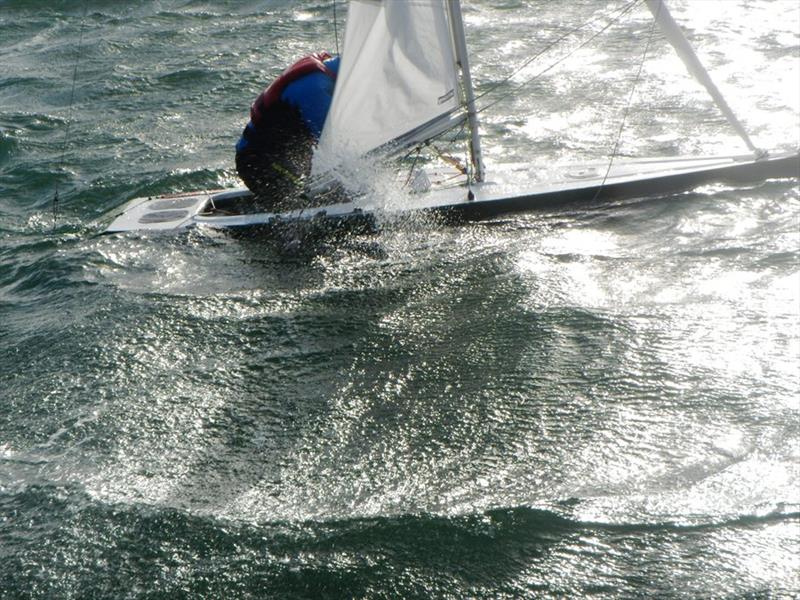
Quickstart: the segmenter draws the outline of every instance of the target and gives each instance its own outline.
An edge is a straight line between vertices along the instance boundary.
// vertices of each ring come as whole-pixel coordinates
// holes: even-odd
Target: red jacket
[[[335,74],[326,67],[323,61],[332,57],[326,52],[317,52],[304,57],[297,61],[289,67],[260,94],[251,107],[250,114],[250,119],[254,126],[258,126],[263,113],[271,106],[280,100],[282,93],[289,84],[298,79],[315,71],[320,71],[335,79]]]

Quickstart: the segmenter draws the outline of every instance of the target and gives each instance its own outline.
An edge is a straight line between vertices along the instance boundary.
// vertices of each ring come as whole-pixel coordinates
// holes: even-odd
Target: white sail
[[[314,160],[313,172],[319,173],[350,156],[359,156],[390,143],[405,146],[427,139],[452,127],[464,118],[457,65],[447,7],[444,0],[350,0],[343,52],[333,100]]]
[[[671,15],[664,0],[646,0],[647,5],[659,26],[692,76],[705,87],[718,107],[734,129],[740,136],[751,151],[758,154],[759,152],[741,123],[737,118],[721,93],[698,58],[692,47]]]

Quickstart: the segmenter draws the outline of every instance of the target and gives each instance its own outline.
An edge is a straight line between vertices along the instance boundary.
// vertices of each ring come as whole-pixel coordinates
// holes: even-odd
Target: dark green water
[[[99,236],[98,217],[136,196],[236,185],[231,155],[250,103],[261,87],[297,55],[333,44],[333,11],[329,2],[88,1],[85,21],[82,2],[0,1],[0,598],[502,598],[581,597],[790,598],[800,595],[800,199],[796,181],[773,181],[752,187],[707,186],[692,193],[452,227],[431,222],[387,223],[376,237],[349,241],[298,257],[284,256],[270,242],[199,231],[175,236]],[[511,95],[483,115],[489,172],[509,163],[601,159],[609,154],[649,28],[647,13],[642,10],[544,77]],[[791,149],[800,134],[800,11],[795,1],[754,2],[674,2],[675,11],[759,144]],[[623,155],[738,151],[734,137],[659,39],[655,41],[622,138]],[[525,57],[604,6],[592,1],[564,3],[465,1],[466,20],[479,92],[498,82]],[[73,111],[67,105],[83,26]],[[54,233],[51,207],[56,186],[62,199]]]

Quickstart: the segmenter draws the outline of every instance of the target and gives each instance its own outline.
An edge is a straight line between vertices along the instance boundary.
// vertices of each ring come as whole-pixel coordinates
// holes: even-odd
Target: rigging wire
[[[644,0],[631,0],[609,16],[611,20],[601,29],[568,53],[519,85],[517,90],[527,85],[566,60],[576,52],[592,42],[634,9],[644,2]],[[476,101],[495,92],[499,87],[507,83],[517,74],[543,55],[572,35],[598,19],[594,17],[567,32],[549,44],[539,52],[525,61],[502,80],[475,97]],[[499,97],[495,100],[477,109],[476,113],[481,113],[496,105],[513,93],[510,92]],[[403,156],[403,160],[408,159],[412,154],[421,152],[424,144],[416,146]],[[464,119],[458,132],[450,143],[452,144],[462,135],[466,125],[466,119]],[[457,125],[452,128],[435,136],[430,141],[456,129]],[[415,165],[419,157],[418,155],[414,160]],[[468,181],[470,176],[468,172]]]
[[[531,77],[518,85],[518,90],[534,81],[566,60],[579,50],[591,43],[635,8],[644,2],[644,0],[631,0],[613,16],[612,20],[597,32],[568,53]],[[527,60],[504,79],[486,91],[477,96],[476,100],[481,98],[495,91],[498,87],[507,83],[518,73],[562,41],[576,32],[582,29],[596,19],[592,18],[565,34],[547,46],[541,51]],[[485,111],[512,95],[512,91],[499,97],[495,100],[477,109],[478,114]]]
[[[62,145],[60,159],[58,165],[58,170],[63,169],[72,121],[75,91],[79,65],[81,57],[88,7],[88,1],[84,1],[78,44],[75,54],[75,60],[73,68],[71,88],[68,104],[68,109],[66,123]],[[56,230],[59,200],[59,182],[56,178],[54,197],[52,202],[53,220],[53,233]]]
[[[408,174],[404,183],[402,187],[408,187],[412,179],[416,165],[421,156],[422,147],[421,145],[416,147],[416,153],[410,166]]]
[[[644,0],[631,0],[615,12],[606,16],[611,20],[598,31],[565,55],[519,85],[517,90],[537,79],[566,60],[578,51],[588,45],[644,2]],[[513,77],[550,50],[597,19],[593,17],[562,35],[536,54],[525,61],[502,80],[475,97],[477,100],[495,92],[500,86],[509,82]],[[410,181],[415,167],[420,158],[421,152],[425,146],[430,147],[433,140],[455,130],[458,125],[453,128],[439,134],[427,142],[413,147],[402,157],[402,161],[414,156],[405,185]],[[612,156],[602,186],[605,182],[616,154],[632,98],[632,93],[628,102]],[[634,86],[634,90],[640,78],[643,65],[653,37],[655,21],[653,21],[646,49],[639,67]],[[495,100],[477,109],[476,112],[480,113],[494,106],[512,94],[510,92],[499,97]],[[466,119],[464,119],[457,134],[450,141],[451,146],[462,135],[466,125]],[[472,171],[467,166],[467,185],[471,182]],[[442,153],[433,146],[440,158]],[[470,165],[468,155],[464,163]]]
[[[652,43],[657,19],[652,19],[649,35],[640,61],[635,79],[628,98],[612,152],[603,179],[594,196],[592,202],[596,201],[605,185],[618,152],[623,131],[625,127],[636,89],[640,80],[644,65]]]
[[[339,48],[339,42],[337,18],[337,4],[336,0],[333,0],[332,5],[333,3],[333,20],[334,32],[335,44],[336,52],[337,56],[340,55]]]
[[[631,0],[613,13],[606,17],[612,19],[598,31],[565,55],[520,84],[517,90],[537,79],[566,60],[579,50],[587,46],[637,7],[642,4],[645,0]],[[476,101],[495,92],[499,87],[507,83],[516,75],[536,60],[569,37],[598,20],[593,17],[562,35],[544,48],[539,52],[525,61],[502,80],[475,97]],[[406,160],[415,155],[413,159],[405,185],[409,183],[416,165],[420,158],[421,152],[425,146],[430,146],[429,142],[413,146],[401,159]],[[499,97],[495,100],[477,109],[476,112],[480,113],[494,106],[512,94],[510,92]],[[336,11],[336,0],[333,0],[334,18],[334,25],[337,54],[339,50]],[[449,143],[453,145],[463,132],[466,124],[465,120],[461,124],[459,131]],[[456,126],[431,138],[428,142],[456,129]],[[471,169],[467,168],[467,174],[468,185],[471,178]],[[637,75],[637,83],[641,72],[642,64]],[[437,154],[442,155],[441,151],[433,147]],[[652,27],[651,36],[648,42],[648,49],[652,38]],[[468,156],[464,164],[469,164]]]
[[[464,164],[454,165],[457,160],[450,156],[445,155],[443,151],[432,144],[434,140],[443,138],[444,135],[453,131],[458,127],[458,132],[454,134],[450,140],[447,140],[448,147],[454,146],[463,134],[467,126],[467,119],[463,118],[460,124],[442,132],[423,142],[417,144],[399,158],[402,161],[408,160],[412,155],[414,156],[404,186],[405,188],[412,179],[414,169],[421,157],[423,149],[427,147],[432,148],[441,160],[455,168],[458,174],[453,177],[464,175],[470,177],[468,167],[463,166],[470,163],[468,154]]]

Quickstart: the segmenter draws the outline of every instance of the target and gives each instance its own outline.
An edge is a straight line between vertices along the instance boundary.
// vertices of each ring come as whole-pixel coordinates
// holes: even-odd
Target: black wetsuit
[[[316,141],[304,123],[298,109],[284,102],[277,102],[263,113],[262,118],[263,127],[256,128],[246,127],[241,137],[249,142],[246,147],[236,153],[236,167],[239,175],[247,187],[255,194],[257,202],[262,208],[286,210],[296,205],[303,188],[303,179],[309,175],[312,151]]]
[[[255,195],[259,207],[269,211],[294,209],[301,205],[304,183],[310,172],[313,149],[318,140],[331,102],[334,80],[338,66],[338,58],[332,59],[326,54],[315,54],[301,59],[288,69],[259,96],[251,109],[251,121],[247,124],[237,145],[236,160],[237,171],[245,184]]]

